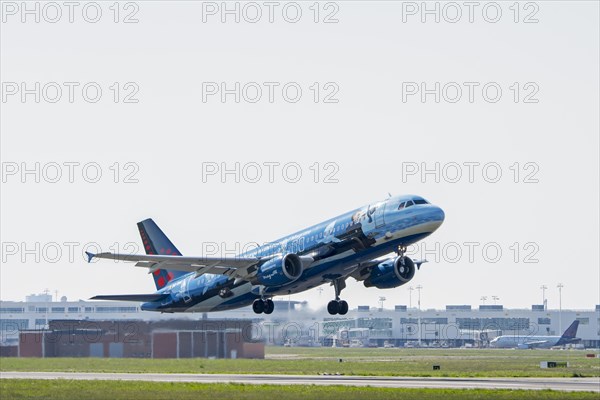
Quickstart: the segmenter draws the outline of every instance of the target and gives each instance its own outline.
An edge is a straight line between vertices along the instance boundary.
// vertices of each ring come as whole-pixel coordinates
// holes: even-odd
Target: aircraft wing
[[[357,281],[362,281],[368,278],[372,268],[384,260],[372,260],[367,262],[359,263],[350,275]]]
[[[159,269],[164,269],[188,272],[195,272],[197,277],[204,274],[218,274],[246,280],[250,276],[256,271],[258,263],[265,260],[264,258],[248,257],[197,257],[161,255],[147,255],[125,254],[112,253],[108,252],[96,254],[86,252],[88,258],[88,262],[95,258],[109,259],[123,261],[136,262],[135,266],[149,268],[149,274]]]

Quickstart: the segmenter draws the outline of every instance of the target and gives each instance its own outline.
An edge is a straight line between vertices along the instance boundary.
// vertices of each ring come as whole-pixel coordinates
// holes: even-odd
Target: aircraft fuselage
[[[395,251],[401,246],[408,246],[428,236],[440,226],[444,219],[444,213],[439,207],[425,202],[419,196],[397,196],[359,208],[264,245],[255,248],[239,255],[254,257],[268,257],[277,254],[295,253],[300,256],[308,256],[314,260],[298,279],[288,284],[273,287],[257,285],[247,281],[237,281],[227,276],[208,273],[200,276],[193,273],[186,274],[170,282],[157,292],[171,294],[167,298],[159,302],[150,302],[142,304],[142,310],[165,312],[197,312],[220,311],[247,306],[262,296],[288,295],[301,292],[349,275],[362,264]],[[397,208],[404,202],[415,198],[423,202],[401,209]]]

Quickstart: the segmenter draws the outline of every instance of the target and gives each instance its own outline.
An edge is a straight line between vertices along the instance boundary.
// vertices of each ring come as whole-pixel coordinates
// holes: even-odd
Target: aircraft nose
[[[433,205],[432,206],[431,213],[433,221],[437,222],[438,223],[437,227],[441,226],[444,221],[445,217],[445,213],[444,212],[440,207]]]

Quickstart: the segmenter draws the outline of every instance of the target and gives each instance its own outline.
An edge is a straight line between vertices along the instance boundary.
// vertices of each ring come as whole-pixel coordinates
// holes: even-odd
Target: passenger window
[[[399,210],[403,209],[405,206],[405,202],[403,202],[399,204],[398,210]]]

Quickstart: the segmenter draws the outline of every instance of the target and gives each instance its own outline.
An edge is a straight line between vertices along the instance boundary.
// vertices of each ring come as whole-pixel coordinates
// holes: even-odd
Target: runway
[[[600,392],[600,378],[441,378],[395,377],[349,376],[322,375],[277,375],[233,374],[168,374],[106,373],[36,372],[0,372],[0,379],[42,379],[51,380],[55,379],[74,380],[112,380],[135,381],[170,382],[225,383],[284,385],[325,385],[364,386],[398,388],[440,388],[463,389],[515,389],[538,390],[550,389],[560,391],[589,391]]]

